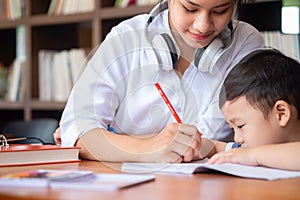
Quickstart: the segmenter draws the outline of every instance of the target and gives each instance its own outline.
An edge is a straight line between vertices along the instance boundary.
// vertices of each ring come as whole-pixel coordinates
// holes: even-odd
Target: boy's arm
[[[284,169],[289,170],[300,170],[300,159],[299,155],[300,147],[300,142],[293,142],[291,143],[275,144],[269,145],[265,145],[257,147],[249,148],[241,148],[233,149],[227,152],[222,152],[213,156],[208,163],[211,164],[217,164],[227,162],[255,166],[264,166],[268,167]]]
[[[300,142],[294,142],[290,143],[276,144],[271,145],[267,145],[259,147],[255,150],[255,155],[257,162],[258,165],[283,169],[292,170],[300,170],[300,159],[299,155],[300,149]]]

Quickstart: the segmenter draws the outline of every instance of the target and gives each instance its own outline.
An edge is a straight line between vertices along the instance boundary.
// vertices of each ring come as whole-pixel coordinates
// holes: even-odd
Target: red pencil
[[[169,109],[178,123],[182,123],[182,122],[175,110],[172,105],[168,99],[166,95],[162,89],[158,82],[156,82],[155,85],[160,94],[167,105]]]

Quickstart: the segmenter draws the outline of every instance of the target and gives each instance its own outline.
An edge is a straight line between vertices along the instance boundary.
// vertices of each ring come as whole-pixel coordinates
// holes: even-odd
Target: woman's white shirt
[[[145,29],[149,15],[139,15],[123,22],[113,28],[89,61],[84,71],[73,88],[62,116],[60,125],[61,129],[62,146],[73,146],[78,138],[90,130],[98,127],[106,129],[111,126],[119,133],[138,135],[160,132],[167,124],[176,121],[154,85],[155,82],[159,82],[183,123],[195,125],[204,136],[211,139],[228,141],[232,139],[231,129],[227,125],[219,108],[219,94],[225,77],[235,64],[246,55],[255,49],[263,47],[264,43],[261,34],[251,26],[243,22],[234,21],[235,30],[232,42],[220,56],[212,69],[198,68],[192,63],[180,79],[173,69],[168,50],[162,49],[158,51],[163,62],[168,64],[161,64],[160,58],[155,55],[151,38],[161,33],[170,33],[168,22],[167,9],[155,17],[147,29]]]

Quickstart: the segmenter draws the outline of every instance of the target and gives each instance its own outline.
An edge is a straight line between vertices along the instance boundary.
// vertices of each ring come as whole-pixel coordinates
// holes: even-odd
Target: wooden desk
[[[171,200],[184,199],[190,200],[192,199],[215,200],[221,199],[238,200],[245,200],[249,199],[254,200],[271,200],[300,199],[300,178],[270,181],[240,178],[221,174],[201,174],[187,175],[167,174],[157,173],[155,181],[150,182],[117,191],[100,191],[102,192],[88,191],[60,190],[32,188],[22,188],[18,187],[12,188],[4,187],[0,188],[0,199],[3,200],[7,199],[11,200],[18,199],[71,199],[69,200],[78,199],[84,200],[99,199],[115,199],[120,200],[125,199],[156,200],[160,200],[173,199]],[[10,167],[0,168],[0,175],[21,171],[35,169],[52,169],[91,170],[97,173],[120,173],[120,164],[114,163],[104,163],[89,161],[83,161],[78,163],[43,165],[20,167]]]

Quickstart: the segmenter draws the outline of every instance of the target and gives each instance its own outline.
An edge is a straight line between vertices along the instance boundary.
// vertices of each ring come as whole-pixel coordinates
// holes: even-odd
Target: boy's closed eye
[[[235,128],[235,127],[239,129],[243,128],[245,125],[246,124],[237,125],[230,123],[228,123],[229,129],[230,127],[233,131]]]
[[[238,125],[237,128],[241,129],[242,128],[246,125],[244,124],[240,125]]]

